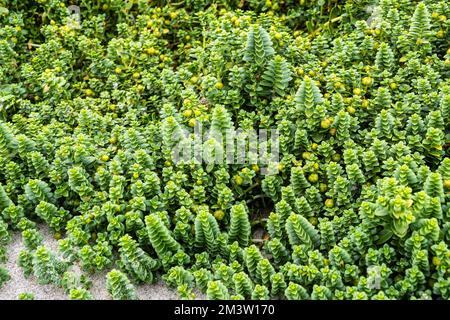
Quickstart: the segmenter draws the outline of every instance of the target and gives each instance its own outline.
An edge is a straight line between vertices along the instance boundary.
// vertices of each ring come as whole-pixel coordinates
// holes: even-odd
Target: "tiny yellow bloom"
[[[322,193],[326,192],[328,188],[327,184],[323,183],[320,183],[319,186],[319,191]]]
[[[214,213],[214,217],[218,220],[220,221],[224,218],[225,214],[223,210],[216,210]]]
[[[347,107],[347,111],[349,114],[353,114],[357,111],[356,110],[354,107],[350,106]]]
[[[326,129],[330,128],[331,124],[332,126],[332,121],[328,118],[324,119],[321,122],[321,127],[322,129]]]
[[[192,78],[191,76],[190,82],[193,84],[197,83],[199,79],[198,77],[194,76]]]
[[[243,183],[243,178],[239,175],[235,175],[233,179],[234,179],[235,183],[238,185],[242,185]]]
[[[341,158],[340,154],[336,154],[338,153],[334,154],[332,157],[332,160],[335,162],[339,162]]]
[[[450,179],[444,179],[443,184],[444,188],[450,190]]]
[[[188,121],[188,125],[191,127],[195,127],[196,123],[196,119],[192,118]]]
[[[436,266],[439,266],[441,264],[441,260],[437,257],[433,257],[432,260],[432,264]]]
[[[368,108],[369,106],[369,101],[367,99],[363,99],[365,100],[362,100],[361,105],[363,108]]]
[[[358,96],[361,95],[362,92],[360,88],[354,88],[353,90],[353,94]]]
[[[370,77],[364,77],[362,80],[362,84],[365,86],[371,86],[373,82],[373,79]]]
[[[183,111],[183,116],[187,118],[190,118],[192,115],[193,114],[192,110],[188,109],[187,109]]]
[[[316,183],[319,179],[319,176],[315,173],[313,173],[309,175],[308,180],[308,181],[312,183]]]
[[[329,198],[330,199],[326,199],[325,202],[325,206],[328,208],[333,208],[334,206],[334,200]]]
[[[308,219],[310,223],[314,226],[316,226],[318,223],[318,219],[315,217],[311,217]]]

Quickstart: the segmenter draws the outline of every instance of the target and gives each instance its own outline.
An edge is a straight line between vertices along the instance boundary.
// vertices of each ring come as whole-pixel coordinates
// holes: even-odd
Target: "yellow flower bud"
[[[369,106],[369,101],[367,99],[363,99],[365,100],[362,100],[361,105],[363,108],[368,108]]]
[[[347,111],[349,114],[353,114],[357,111],[356,110],[354,107],[350,106],[347,107]]]
[[[444,188],[450,190],[450,179],[444,179],[443,184]]]
[[[196,119],[192,118],[191,118],[188,123],[189,126],[191,127],[195,127],[196,123]]]
[[[341,158],[340,154],[336,154],[338,153],[334,154],[332,157],[332,160],[335,162],[339,162]]]
[[[238,185],[242,185],[243,183],[243,178],[241,176],[237,175],[235,175],[233,179],[234,179],[235,183]]]
[[[326,199],[325,202],[325,206],[328,208],[333,208],[334,206],[334,200],[332,199]]]
[[[321,122],[321,127],[322,129],[326,129],[330,128],[331,124],[332,126],[332,121],[328,118],[324,119]]]
[[[317,182],[319,178],[318,174],[314,173],[313,173],[309,175],[308,180],[308,181],[312,183],[316,183]]]
[[[199,77],[194,76],[192,78],[191,76],[190,82],[193,84],[197,83],[199,79],[197,78]]]
[[[336,128],[330,128],[330,130],[328,131],[332,136],[336,135]]]
[[[315,217],[311,217],[307,220],[314,226],[316,226],[318,223],[318,219]]]
[[[183,116],[187,118],[191,117],[193,113],[192,110],[188,109],[187,109],[183,111]]]
[[[441,260],[437,257],[433,257],[432,260],[432,264],[436,266],[439,266],[441,264]]]
[[[223,210],[216,210],[214,213],[214,217],[218,220],[220,221],[224,218],[225,214]]]
[[[370,77],[364,77],[362,80],[362,84],[365,86],[371,86],[373,82],[373,79]]]
[[[362,89],[356,88],[353,89],[353,94],[358,96],[361,95],[362,91],[360,90]]]

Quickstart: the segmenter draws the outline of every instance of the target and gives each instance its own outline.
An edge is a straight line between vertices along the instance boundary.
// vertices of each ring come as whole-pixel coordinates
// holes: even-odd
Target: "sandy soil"
[[[53,285],[42,285],[38,284],[34,276],[30,276],[28,279],[24,277],[22,270],[17,264],[19,252],[24,248],[20,233],[14,233],[13,238],[7,249],[8,261],[4,266],[10,273],[11,279],[0,288],[0,300],[11,300],[18,299],[19,293],[34,293],[35,299],[44,300],[65,300],[69,297],[65,294],[64,290]],[[136,289],[139,299],[144,300],[171,300],[178,299],[178,295],[175,289],[168,288],[164,283],[160,282],[159,283],[150,285],[146,284],[142,285],[136,285]],[[90,291],[93,297],[98,300],[104,300],[111,299],[106,289],[106,277],[107,271],[90,276],[92,283],[92,287]],[[44,242],[45,246],[55,252],[57,252],[58,245],[48,228],[40,225],[39,229],[44,238]],[[78,266],[74,265],[71,270],[78,273],[81,272]],[[198,298],[203,298],[199,295]]]

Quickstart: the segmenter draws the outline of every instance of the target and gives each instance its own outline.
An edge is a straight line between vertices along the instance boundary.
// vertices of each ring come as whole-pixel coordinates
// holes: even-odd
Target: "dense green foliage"
[[[12,232],[21,232],[25,248],[17,261],[27,277],[33,274],[39,283],[62,286],[71,299],[92,299],[89,281],[67,270],[77,262],[86,274],[107,270],[107,289],[113,299],[138,299],[134,284],[154,282],[159,278],[178,290],[182,299],[194,299],[194,287],[211,299],[450,299],[450,19],[450,4],[446,0],[312,1],[190,1],[180,2],[136,0],[80,0],[80,21],[67,13],[67,0],[0,0],[0,286],[10,278],[3,266]],[[181,143],[190,144],[195,137],[183,135],[183,130],[193,133],[197,124],[223,135],[232,127],[245,130],[278,129],[280,161],[268,164],[272,174],[263,174],[264,158],[239,164],[176,162],[171,151]],[[36,224],[45,222],[59,240],[60,255],[46,248]],[[223,141],[211,135],[203,145],[209,157]],[[33,299],[33,294],[23,293],[19,299]]]

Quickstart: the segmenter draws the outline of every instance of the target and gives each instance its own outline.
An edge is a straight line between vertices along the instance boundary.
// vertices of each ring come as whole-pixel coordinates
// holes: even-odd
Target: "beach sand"
[[[32,276],[25,278],[22,270],[17,264],[19,253],[24,247],[20,232],[15,232],[12,236],[12,240],[7,247],[8,261],[3,265],[9,272],[11,279],[4,284],[0,289],[0,300],[17,300],[20,293],[33,293],[36,300],[67,300],[68,296],[63,289],[53,285],[42,285],[38,284],[36,278]],[[142,300],[173,300],[178,299],[178,295],[175,289],[169,288],[161,281],[154,284],[147,284],[135,285],[138,297]],[[107,300],[111,298],[106,289],[106,275],[108,271],[106,271],[88,276],[92,282],[91,293],[95,300]],[[40,225],[39,229],[44,239],[43,244],[57,254],[58,245],[57,240],[54,239],[50,230],[45,225]],[[75,263],[70,270],[77,273],[81,273],[79,266]],[[202,295],[196,297],[202,299]]]

